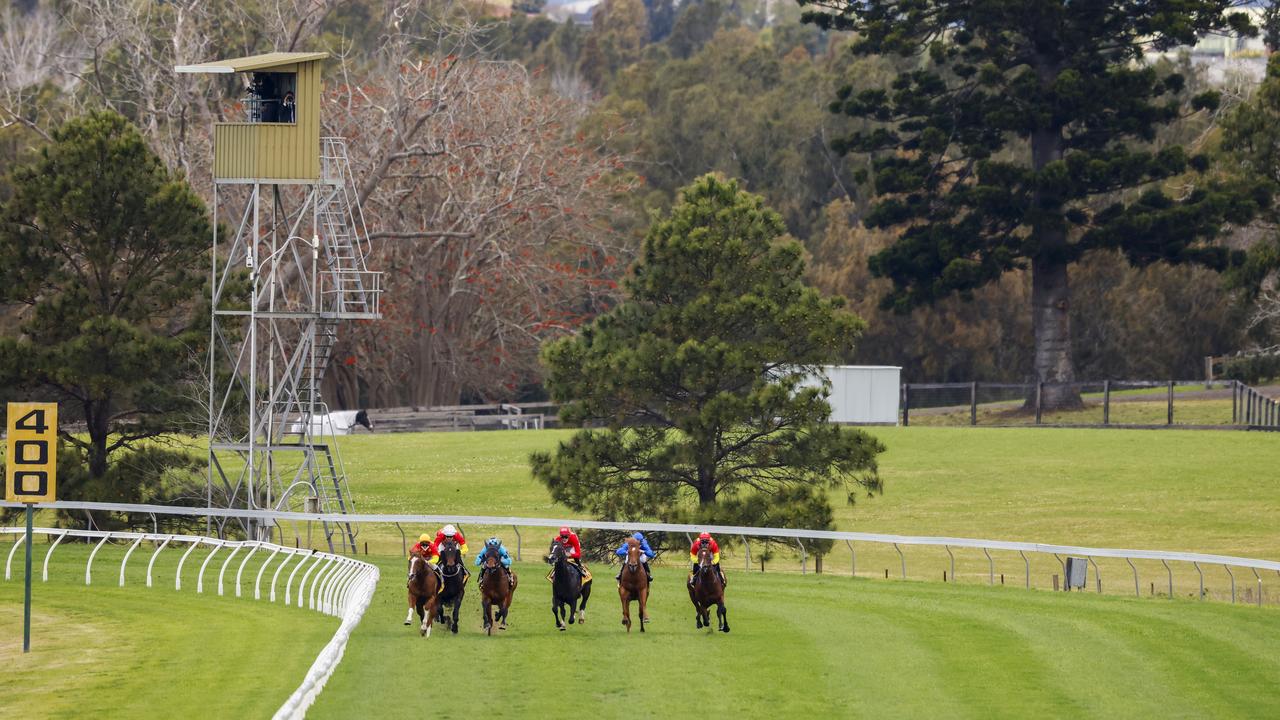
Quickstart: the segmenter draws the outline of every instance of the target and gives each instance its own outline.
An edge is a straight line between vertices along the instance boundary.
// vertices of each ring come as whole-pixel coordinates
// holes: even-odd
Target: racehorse
[[[710,627],[710,619],[709,610],[712,605],[716,605],[719,630],[726,633],[730,631],[724,599],[724,585],[713,563],[713,554],[710,547],[704,545],[699,550],[697,556],[697,565],[693,585],[689,587],[690,598],[695,608],[697,623],[697,628]]]
[[[499,557],[496,552],[489,552],[484,562],[486,584],[480,585],[485,632],[491,636],[495,621],[500,623],[499,630],[507,629],[507,616],[518,579],[513,570],[510,583],[508,582]]]
[[[634,538],[627,538],[627,552],[619,579],[619,595],[621,600],[623,616],[622,623],[630,633],[631,628],[630,607],[631,601],[638,601],[641,626],[641,632],[645,632],[645,625],[648,621],[646,606],[650,588],[647,576],[644,570],[644,554],[639,542]]]
[[[439,598],[437,619],[448,627],[452,633],[457,634],[460,608],[465,593],[466,573],[461,561],[461,554],[456,541],[447,538],[439,547],[439,571],[443,578],[444,588]],[[451,617],[446,616],[446,611],[452,605]]]
[[[591,590],[590,582],[583,586],[581,573],[568,559],[565,548],[560,542],[553,540],[546,561],[553,565],[552,576],[553,593],[552,602],[553,617],[559,630],[566,631],[564,622],[566,605],[568,624],[576,622],[585,623],[585,609]]]
[[[409,563],[409,576],[407,584],[409,603],[416,611],[421,622],[420,635],[429,638],[439,599],[439,577],[431,570],[428,561],[417,554],[412,554]]]

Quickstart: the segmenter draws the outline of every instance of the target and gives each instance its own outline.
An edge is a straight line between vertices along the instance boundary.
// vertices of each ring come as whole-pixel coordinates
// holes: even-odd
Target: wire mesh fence
[[[1181,426],[1210,427],[1241,426],[1266,429],[1280,429],[1280,403],[1260,391],[1235,381],[1107,381],[1067,383],[913,383],[902,385],[901,409],[903,425],[950,426],[972,425],[1001,426],[1118,426],[1141,427]]]

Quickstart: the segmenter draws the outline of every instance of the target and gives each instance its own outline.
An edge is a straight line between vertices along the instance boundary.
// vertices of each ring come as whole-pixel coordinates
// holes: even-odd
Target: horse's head
[[[444,564],[451,567],[458,564],[460,557],[458,546],[456,541],[448,537],[439,547],[439,556]]]
[[[566,556],[566,551],[563,545],[557,540],[552,540],[546,561],[548,564],[556,564],[564,560]]]
[[[629,538],[626,543],[627,544],[626,563],[628,566],[635,567],[639,565],[643,562],[644,554],[639,541],[634,538]]]
[[[423,569],[427,567],[426,561],[419,555],[415,553],[410,556],[409,573],[409,581],[415,580]]]
[[[713,561],[714,555],[709,545],[703,543],[699,549],[696,556],[698,566],[704,571],[714,565]]]
[[[501,563],[500,561],[500,557],[496,549],[490,548],[486,548],[486,555],[484,564],[486,568],[495,569],[499,567]]]

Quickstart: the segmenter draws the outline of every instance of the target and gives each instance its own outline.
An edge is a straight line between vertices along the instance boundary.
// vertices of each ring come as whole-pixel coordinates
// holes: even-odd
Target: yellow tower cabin
[[[244,121],[214,124],[214,178],[221,182],[314,182],[321,177],[320,140],[321,63],[329,56],[323,52],[294,53],[279,52],[177,67],[179,73],[236,73],[245,75]]]
[[[322,137],[322,52],[277,52],[175,67],[178,73],[235,74],[240,119],[214,123],[212,313],[209,366],[209,470],[207,490],[209,504],[252,510],[348,512],[353,509],[342,461],[330,436],[349,431],[348,413],[331,412],[321,390],[338,346],[338,330],[342,321],[379,319],[380,273],[367,269],[370,244],[343,137]],[[252,539],[270,539],[273,532],[301,534],[297,523],[247,517],[237,520]],[[323,523],[330,550],[353,550],[357,532],[349,523]],[[360,398],[338,398],[343,404],[357,405]],[[218,238],[224,228],[235,233],[229,238]]]

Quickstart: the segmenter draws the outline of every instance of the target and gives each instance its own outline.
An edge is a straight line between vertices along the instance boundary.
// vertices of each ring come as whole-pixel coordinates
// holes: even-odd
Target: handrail
[[[315,559],[307,574],[323,565],[317,578],[341,575],[345,583],[325,588],[318,603],[314,584],[311,589],[310,601],[304,605],[320,613],[340,618],[342,622],[338,630],[317,656],[302,683],[276,712],[274,718],[302,718],[340,661],[351,633],[360,620],[372,599],[379,577],[379,568],[369,563],[342,556],[287,547],[259,541],[239,541],[189,535],[81,530],[37,527],[32,529],[33,534],[56,535],[57,539],[46,553],[45,565],[53,551],[67,536],[99,540],[86,563],[85,583],[92,582],[89,570],[98,551],[109,540],[132,541],[120,565],[119,582],[122,587],[129,556],[146,540],[158,544],[147,567],[147,585],[151,587],[151,574],[156,557],[171,544],[190,544],[175,571],[175,588],[179,589],[183,562],[194,549],[202,545],[213,548],[201,567],[196,587],[202,587],[206,567],[216,552],[224,547],[232,549],[219,571],[219,594],[222,594],[222,577],[231,561],[242,548],[248,548],[236,574],[236,595],[240,596],[241,572],[259,548],[272,550],[262,565],[263,571],[277,553],[285,553],[286,557],[297,554]],[[25,539],[25,527],[0,527],[0,533],[14,533]],[[298,587],[298,606],[301,607],[305,577]],[[274,581],[271,602],[275,602]],[[255,583],[255,600],[259,597]]]

